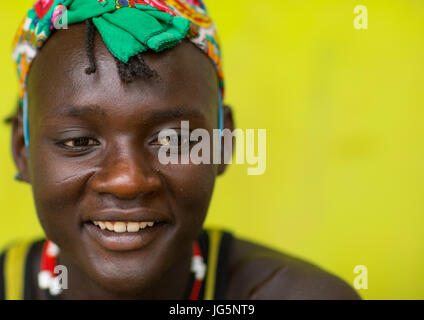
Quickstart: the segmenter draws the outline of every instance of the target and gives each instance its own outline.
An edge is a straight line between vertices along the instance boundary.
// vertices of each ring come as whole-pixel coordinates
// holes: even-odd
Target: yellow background
[[[423,168],[423,150],[424,4],[423,0],[387,0],[381,1],[321,0],[215,1],[209,0],[207,4],[219,27],[223,47],[227,86],[227,102],[234,107],[238,128],[267,128],[267,172],[262,176],[247,176],[247,166],[232,166],[224,177],[218,181],[207,224],[227,227],[237,234],[309,260],[340,276],[353,286],[355,265],[368,266],[368,290],[360,290],[360,294],[366,299],[424,299]],[[9,151],[10,128],[2,125],[0,129],[1,148],[0,171],[0,196],[1,202],[0,247],[12,239],[41,234],[33,205],[29,187],[13,181],[15,170]],[[17,93],[17,82],[10,56],[10,46],[17,26],[31,1],[3,2],[0,9],[0,85],[2,104],[0,116],[5,117],[12,111]],[[369,17],[369,30],[357,30],[353,27],[354,7],[359,4],[367,5]]]

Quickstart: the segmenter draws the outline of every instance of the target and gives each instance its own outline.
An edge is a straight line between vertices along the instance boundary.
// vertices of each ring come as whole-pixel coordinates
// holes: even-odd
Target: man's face
[[[149,286],[177,262],[183,251],[188,249],[201,230],[208,208],[218,170],[216,165],[173,164],[163,165],[158,160],[159,147],[158,134],[162,129],[180,129],[182,119],[190,121],[190,129],[203,128],[210,132],[217,127],[217,104],[218,88],[215,70],[206,56],[187,40],[175,48],[159,54],[149,53],[145,55],[146,63],[159,74],[157,78],[149,80],[140,79],[128,84],[121,82],[114,59],[97,35],[95,54],[97,70],[92,76],[85,73],[88,63],[85,48],[85,30],[83,25],[74,25],[53,35],[37,57],[30,72],[28,82],[30,146],[28,164],[28,178],[32,186],[37,213],[48,238],[55,242],[72,261],[93,280],[108,289],[129,291]],[[159,221],[154,227],[133,233],[118,233],[99,229],[92,221]]]

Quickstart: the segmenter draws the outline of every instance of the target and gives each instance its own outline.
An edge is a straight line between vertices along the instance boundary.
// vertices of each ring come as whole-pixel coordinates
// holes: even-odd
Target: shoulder
[[[13,297],[12,299],[21,299],[25,298],[27,294],[32,292],[32,285],[34,277],[34,261],[37,257],[37,253],[40,251],[43,241],[38,238],[36,239],[27,239],[11,242],[0,251],[0,300]],[[37,260],[37,267],[39,264],[39,260]],[[6,290],[11,288],[14,290]],[[8,284],[6,287],[6,280]]]
[[[309,300],[318,299],[347,300],[356,299],[360,299],[359,295],[347,284],[341,279],[312,264],[300,259],[252,242],[240,239],[234,238],[233,244],[230,255],[227,299],[272,299],[276,300],[297,299]]]

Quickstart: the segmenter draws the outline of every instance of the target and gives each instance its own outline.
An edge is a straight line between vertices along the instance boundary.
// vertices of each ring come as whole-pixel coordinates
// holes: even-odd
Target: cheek
[[[29,147],[34,150],[31,150],[30,155],[31,181],[33,194],[37,213],[41,224],[46,233],[49,238],[60,243],[60,238],[65,237],[69,237],[71,232],[75,232],[75,227],[79,222],[79,217],[74,213],[76,204],[79,202],[85,182],[92,170],[87,164],[81,165],[77,163],[72,163],[59,157],[48,148],[35,143]]]
[[[195,226],[201,227],[206,215],[208,209],[214,186],[216,174],[216,168],[212,165],[208,165],[204,164],[200,165],[186,164],[188,165],[170,165],[162,167],[160,171],[167,183],[167,192],[171,193],[170,197],[171,205],[175,209],[176,219],[184,223],[187,228]]]

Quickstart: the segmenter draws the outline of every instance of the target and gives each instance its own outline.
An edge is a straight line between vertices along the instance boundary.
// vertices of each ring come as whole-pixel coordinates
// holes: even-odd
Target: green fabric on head
[[[175,46],[185,38],[189,28],[189,21],[183,18],[170,16],[169,14],[153,16],[145,12],[127,8],[123,8],[113,13],[107,13],[100,17],[93,18],[93,22],[97,28],[101,35],[103,40],[113,55],[123,62],[127,62],[130,57],[150,49],[158,52]],[[138,23],[142,23],[143,28],[132,28],[127,26],[137,26]],[[166,19],[159,20],[160,16]]]
[[[125,63],[134,55],[150,50],[157,52],[174,47],[185,38],[190,28],[190,21],[181,17],[177,17],[149,6],[143,5],[136,5],[137,11],[132,8],[126,8],[116,9],[115,4],[111,3],[103,7],[99,5],[96,1],[78,0],[73,0],[68,9],[68,23],[71,24],[82,22],[91,17],[107,47],[114,56]]]

